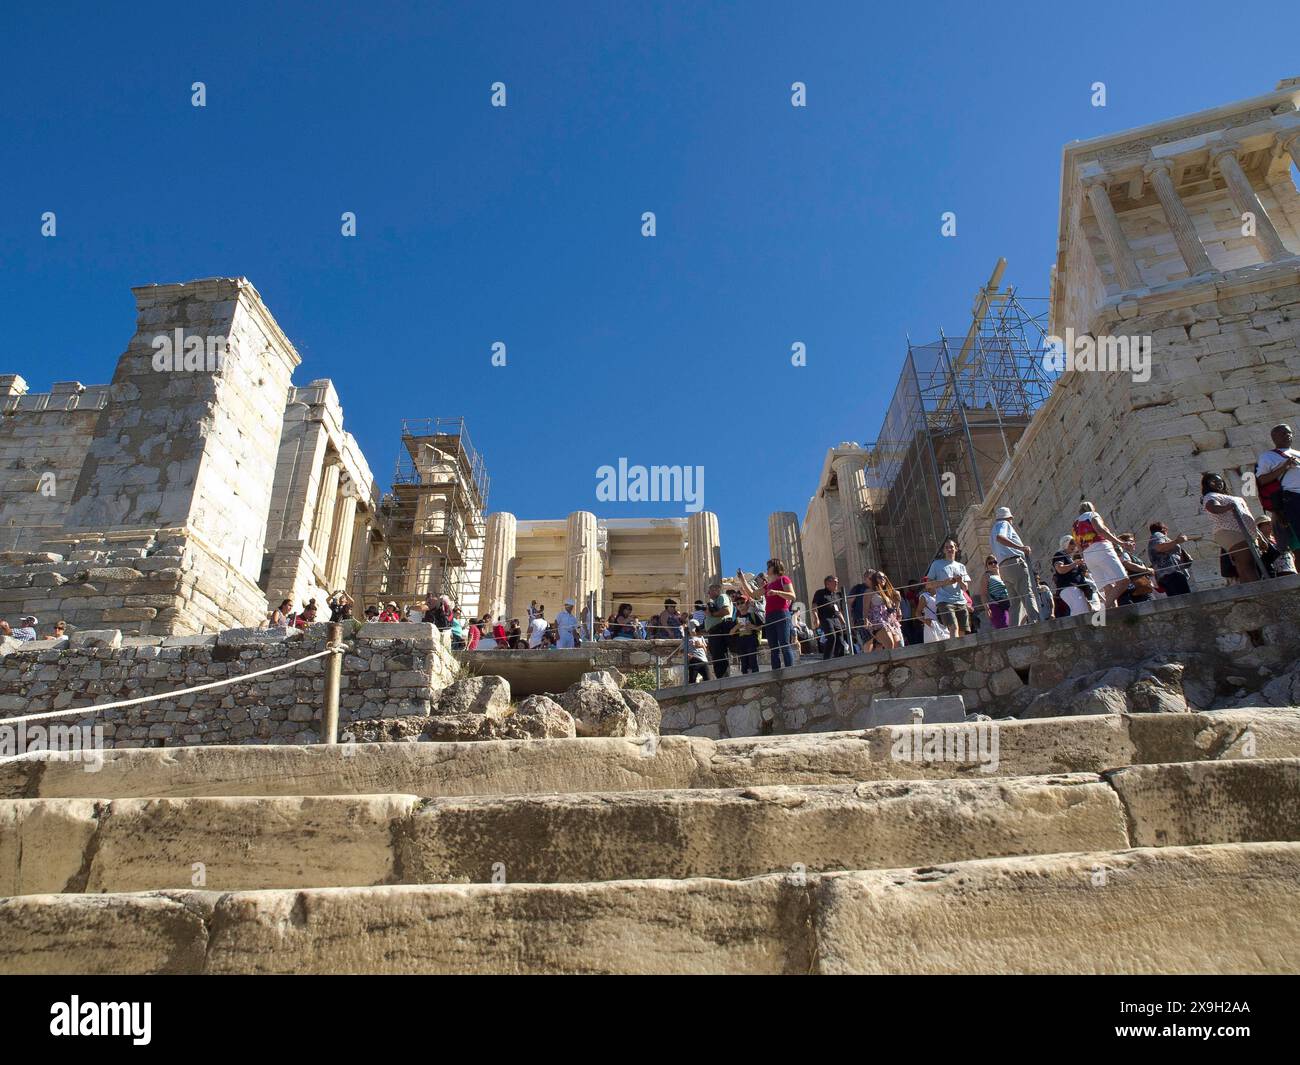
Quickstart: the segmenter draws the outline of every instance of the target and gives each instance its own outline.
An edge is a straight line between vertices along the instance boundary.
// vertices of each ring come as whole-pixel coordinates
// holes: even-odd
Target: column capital
[[[1152,159],[1143,165],[1142,171],[1145,175],[1150,176],[1158,171],[1163,171],[1172,175],[1175,167],[1175,162],[1173,158],[1167,157],[1158,157]]]
[[[1240,151],[1240,146],[1236,141],[1218,144],[1210,147],[1209,156],[1212,163],[1217,163],[1220,158],[1226,155],[1230,155],[1236,160],[1237,153]]]
[[[1300,151],[1300,128],[1279,133],[1276,139],[1276,144],[1283,154],[1289,154],[1294,158]]]

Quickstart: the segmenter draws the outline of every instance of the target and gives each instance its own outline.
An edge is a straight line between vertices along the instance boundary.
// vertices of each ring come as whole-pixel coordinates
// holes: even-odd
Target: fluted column
[[[334,512],[338,494],[340,475],[340,467],[337,461],[330,461],[325,464],[321,476],[310,543],[311,549],[322,569],[326,566],[333,526]]]
[[[353,538],[357,501],[355,494],[348,492],[341,492],[335,503],[328,558],[325,568],[325,582],[327,590],[332,592],[344,586],[349,568]]]
[[[1150,178],[1182,257],[1191,276],[1212,272],[1212,265],[1185,205],[1176,191],[1172,176],[1173,162],[1169,159],[1157,159],[1146,165],[1143,170]]]
[[[567,518],[563,593],[566,598],[573,598],[579,611],[583,609],[589,592],[601,593],[602,571],[599,547],[599,530],[597,518],[593,513],[578,511],[570,514]],[[558,603],[552,616],[563,607]]]
[[[768,525],[769,539],[769,550],[772,557],[782,561],[793,584],[797,600],[805,603],[809,601],[800,527],[797,515],[792,512],[774,512],[769,517]]]
[[[864,550],[864,517],[868,501],[863,467],[864,457],[860,455],[848,454],[835,457],[832,464],[836,477],[844,540],[847,587],[851,587],[861,580],[867,565],[867,560]]]
[[[721,550],[718,518],[713,512],[700,511],[688,515],[686,532],[687,546],[687,586],[688,598],[692,601],[706,598],[709,584],[721,579]]]
[[[1087,195],[1102,235],[1115,267],[1116,277],[1122,291],[1126,291],[1142,287],[1141,275],[1130,247],[1111,203],[1108,190],[1102,179],[1093,179],[1086,184]]]
[[[1255,221],[1254,240],[1264,260],[1269,262],[1291,256],[1259,199],[1252,185],[1242,169],[1236,155],[1238,148],[1234,145],[1219,148],[1211,152],[1211,159],[1217,166],[1224,179],[1236,209],[1240,215],[1251,214]]]
[[[479,593],[479,611],[494,620],[511,612],[511,587],[510,583],[511,565],[516,555],[517,545],[517,520],[515,515],[507,512],[494,512],[488,516],[486,526],[484,560]]]

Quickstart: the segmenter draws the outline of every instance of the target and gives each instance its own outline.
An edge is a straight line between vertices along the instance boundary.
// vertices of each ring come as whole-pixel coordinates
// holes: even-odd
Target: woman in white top
[[[1213,538],[1218,546],[1229,553],[1239,581],[1248,582],[1259,580],[1260,576],[1248,541],[1257,536],[1257,527],[1248,505],[1242,497],[1229,494],[1224,478],[1216,474],[1206,473],[1201,478],[1202,509],[1207,514],[1214,529]]]
[[[1107,608],[1118,607],[1118,598],[1128,586],[1128,573],[1116,549],[1120,542],[1117,536],[1110,530],[1091,502],[1083,499],[1080,504],[1081,513],[1074,521],[1072,529],[1077,546],[1082,550],[1083,560],[1087,565],[1090,578],[1098,589],[1103,605]]]
[[[937,601],[935,595],[928,591],[922,591],[917,599],[922,607],[922,614],[924,625],[923,643],[928,643],[941,641],[950,638],[951,634],[947,628],[939,622],[937,614]]]

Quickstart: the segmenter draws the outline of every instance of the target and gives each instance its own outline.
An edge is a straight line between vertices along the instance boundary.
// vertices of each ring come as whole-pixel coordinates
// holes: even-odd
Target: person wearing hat
[[[579,620],[574,611],[577,602],[572,598],[567,598],[564,603],[564,609],[556,616],[557,642],[557,647],[562,649],[575,647],[575,633],[579,624]]]
[[[34,616],[28,615],[21,617],[19,627],[13,629],[12,634],[13,639],[23,642],[34,641],[38,638],[36,628],[39,620]]]
[[[1024,544],[1014,526],[1012,510],[1005,506],[997,509],[990,537],[990,549],[997,563],[998,575],[1010,596],[1007,627],[1016,627],[1041,618],[1035,582],[1029,569],[1028,558],[1032,551],[1030,547]]]

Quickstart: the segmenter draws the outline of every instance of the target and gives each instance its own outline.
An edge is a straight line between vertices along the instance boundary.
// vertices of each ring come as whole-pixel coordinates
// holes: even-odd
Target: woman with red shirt
[[[785,572],[784,564],[778,559],[769,559],[767,563],[767,577],[759,581],[761,591],[764,596],[765,612],[764,635],[771,650],[771,669],[777,670],[794,664],[793,633],[791,609],[795,595],[792,582]],[[743,574],[738,571],[740,582],[746,594],[753,598],[758,594],[748,586]]]

